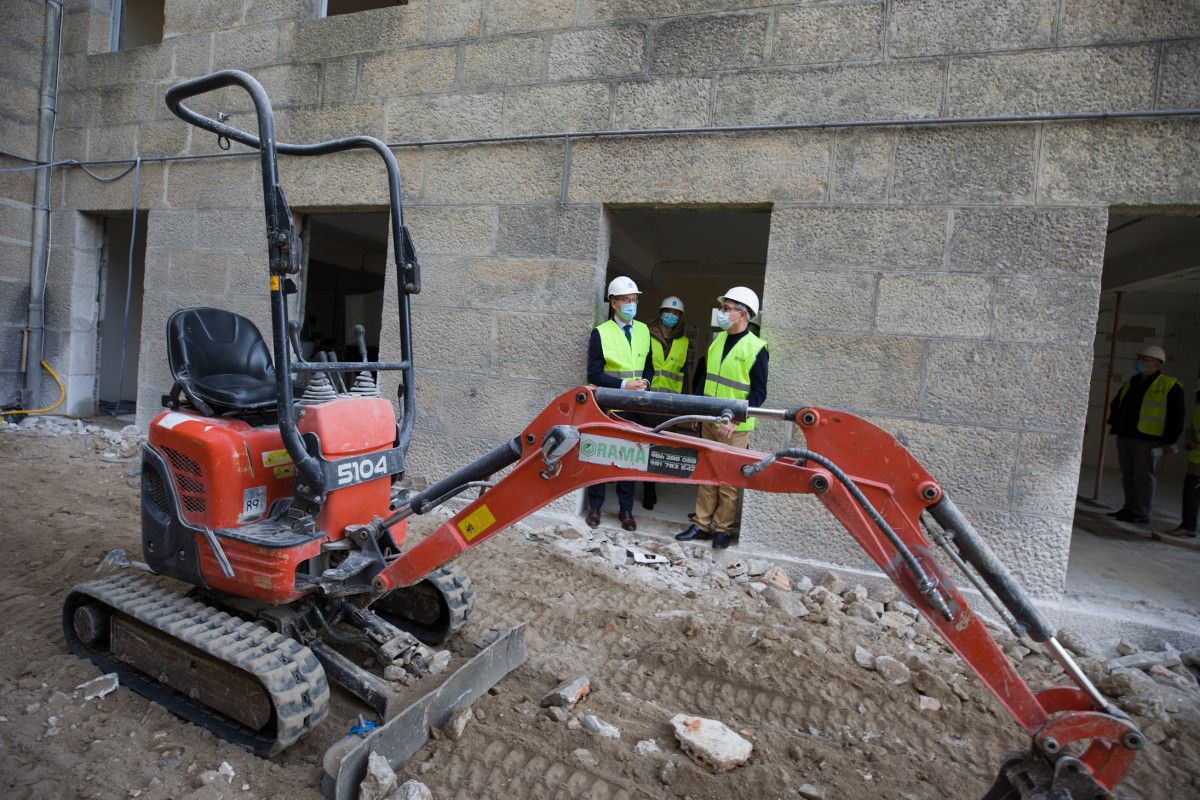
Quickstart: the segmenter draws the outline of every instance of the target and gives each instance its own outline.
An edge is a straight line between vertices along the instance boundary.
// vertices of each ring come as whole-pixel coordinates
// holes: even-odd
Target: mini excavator
[[[169,711],[265,758],[291,746],[328,716],[332,681],[369,706],[382,722],[362,727],[325,753],[324,792],[337,800],[353,799],[372,751],[399,766],[457,709],[467,706],[525,660],[524,626],[518,624],[450,673],[445,652],[431,649],[461,629],[473,612],[474,588],[452,561],[553,500],[590,484],[619,480],[726,485],[758,491],[814,494],[998,699],[1031,740],[1028,749],[1008,754],[984,800],[1093,800],[1110,797],[1145,741],[1136,726],[1100,693],[1056,639],[1054,629],[939,485],[889,433],[844,411],[812,407],[754,408],[741,401],[581,386],[557,397],[513,439],[419,492],[401,489],[415,414],[410,298],[422,288],[416,250],[403,220],[399,169],[388,145],[365,135],[306,145],[276,142],[272,108],[263,87],[245,72],[224,70],[178,84],[165,93],[169,110],[188,123],[259,151],[265,212],[272,333],[270,347],[250,320],[225,310],[197,307],[178,311],[167,321],[168,360],[175,381],[149,431],[141,462],[142,563],[72,589],[62,611],[68,647]],[[278,155],[312,157],[358,149],[374,150],[386,165],[399,312],[399,361],[369,360],[359,327],[360,361],[341,361],[332,353],[305,360],[286,300],[300,266],[296,228],[278,176]],[[1040,642],[1072,682],[1033,692],[941,566],[935,551],[965,575],[1013,633]],[[765,455],[670,431],[685,421],[744,421],[751,416],[797,427],[806,445]],[[249,93],[257,119],[257,136],[192,110],[184,100],[228,87]],[[407,521],[473,489],[478,494],[420,542],[406,542]],[[376,382],[383,371],[399,372],[398,417]],[[414,702],[403,706],[397,686],[431,684],[443,669],[449,676]],[[650,428],[616,416],[616,409],[656,416],[664,422]],[[373,656],[374,671],[358,665],[365,653]]]

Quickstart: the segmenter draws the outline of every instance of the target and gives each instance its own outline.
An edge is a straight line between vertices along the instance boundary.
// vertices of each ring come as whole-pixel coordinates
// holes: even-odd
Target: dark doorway
[[[137,212],[136,238],[134,238],[134,214],[103,217],[104,241],[101,253],[101,279],[100,316],[98,329],[97,410],[104,415],[129,415],[136,411],[137,387],[144,287],[147,212]]]

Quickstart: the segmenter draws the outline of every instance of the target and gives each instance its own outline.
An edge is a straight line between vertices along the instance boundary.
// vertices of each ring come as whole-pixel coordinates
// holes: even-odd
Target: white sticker
[[[167,429],[172,429],[176,426],[184,422],[197,420],[197,418],[186,414],[175,412],[168,412],[157,424],[161,427]]]
[[[584,434],[580,438],[579,460],[586,462],[647,471],[649,447],[644,443],[621,439]]]
[[[239,518],[239,522],[250,522],[260,518],[266,513],[267,489],[264,485],[245,489],[244,494],[243,512]]]

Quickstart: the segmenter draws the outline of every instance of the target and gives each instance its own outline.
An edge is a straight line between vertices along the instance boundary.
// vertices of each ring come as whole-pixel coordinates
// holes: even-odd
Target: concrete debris
[[[880,616],[872,607],[861,601],[852,601],[847,603],[844,610],[847,616],[861,619],[867,622],[873,623],[878,621]]]
[[[860,602],[865,604],[869,599],[868,592],[864,585],[858,584],[842,594],[844,600],[848,603]]]
[[[786,592],[790,592],[792,588],[792,582],[784,571],[778,567],[772,567],[762,574],[761,580],[771,587],[780,591]]]
[[[748,568],[744,561],[734,560],[725,566],[725,572],[729,577],[734,578],[740,577],[748,574]]]
[[[589,750],[585,748],[576,748],[572,753],[572,757],[577,761],[586,766],[594,767],[598,766],[599,762],[598,758]]]
[[[359,800],[386,800],[397,787],[397,776],[384,756],[373,751],[369,754],[367,772],[359,787]]]
[[[919,616],[919,611],[914,607],[907,603],[900,600],[895,600],[885,604],[886,611],[899,613],[914,619]]]
[[[433,800],[433,795],[430,789],[423,783],[414,779],[410,779],[399,786],[388,798],[388,800]]]
[[[451,651],[443,650],[435,653],[428,666],[428,674],[432,676],[437,675],[444,671],[448,666],[452,657]]]
[[[848,591],[849,587],[841,578],[831,571],[826,571],[818,581],[818,585],[839,596]]]
[[[746,762],[750,757],[753,747],[752,743],[719,721],[682,714],[678,714],[670,720],[676,736],[686,754],[699,764],[716,773],[727,772]]]
[[[805,800],[826,800],[827,795],[823,787],[815,784],[805,783],[797,788],[798,795]]]
[[[1085,639],[1080,634],[1073,630],[1068,628],[1058,630],[1056,637],[1060,644],[1067,650],[1077,656],[1082,657],[1096,657],[1097,653],[1096,649]]]
[[[802,595],[796,592],[786,591],[774,586],[768,586],[763,592],[763,597],[769,605],[782,611],[789,616],[800,618],[806,616],[810,613]]]
[[[751,559],[746,564],[748,574],[753,577],[763,576],[766,572],[772,568],[770,562],[759,559]]]
[[[887,628],[899,629],[911,625],[914,620],[910,617],[897,611],[884,611],[879,618],[880,624]]]
[[[552,706],[560,706],[571,708],[590,692],[590,682],[588,676],[579,676],[560,683],[540,700],[543,707]]]
[[[869,651],[860,645],[855,645],[853,656],[856,664],[865,669],[875,669],[875,656]]]
[[[671,761],[666,761],[658,772],[658,780],[663,784],[669,786],[676,778],[678,769],[675,763]]]
[[[699,616],[689,615],[684,620],[682,626],[682,633],[687,637],[694,637],[703,630],[703,623]]]
[[[870,598],[877,602],[884,603],[885,605],[902,600],[902,595],[898,587],[894,583],[889,582],[879,584],[870,590]]]
[[[625,566],[628,562],[628,556],[626,548],[610,544],[606,542],[601,544],[598,551],[601,558],[615,566]]]
[[[621,735],[620,730],[615,726],[606,722],[593,714],[584,714],[579,718],[584,729],[593,734],[601,737],[619,741]]]
[[[1116,645],[1116,650],[1120,656],[1128,656],[1139,652],[1139,648],[1134,644],[1122,638]]]
[[[1169,645],[1164,651],[1154,652],[1136,652],[1110,660],[1109,665],[1111,670],[1122,669],[1140,669],[1147,670],[1156,665],[1166,667],[1179,666],[1182,662],[1179,651]]]
[[[1180,657],[1183,664],[1200,670],[1200,648],[1193,648],[1180,653]]]
[[[874,668],[882,677],[890,683],[898,686],[908,683],[911,678],[911,672],[906,666],[893,657],[887,656],[877,656],[874,661]]]
[[[451,741],[459,741],[464,734],[467,725],[473,717],[472,709],[468,708],[462,708],[455,712],[443,726],[442,730],[444,735]]]
[[[568,718],[568,713],[564,707],[560,706],[552,706],[545,708],[543,712],[546,717],[556,722],[565,722]]]
[[[634,747],[634,753],[639,756],[658,756],[663,754],[656,741],[652,739],[647,740],[641,740],[636,743]]]
[[[117,673],[109,673],[76,686],[76,695],[82,694],[83,702],[105,697],[119,687],[119,681]]]
[[[925,695],[918,695],[918,709],[922,711],[939,711],[942,707],[942,703],[936,698]]]
[[[793,582],[792,591],[801,592],[807,593],[812,589],[814,584],[810,578],[806,576],[802,576],[801,578]]]

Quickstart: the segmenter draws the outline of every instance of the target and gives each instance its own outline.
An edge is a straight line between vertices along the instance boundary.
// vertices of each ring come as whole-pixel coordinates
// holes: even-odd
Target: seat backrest
[[[186,388],[192,386],[195,381],[218,375],[241,375],[256,381],[275,381],[271,353],[257,327],[247,318],[226,310],[206,307],[177,310],[170,318],[167,325],[169,365],[174,379]]]

